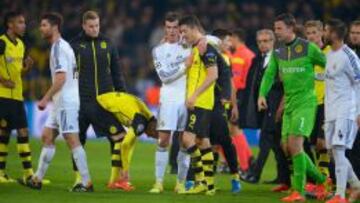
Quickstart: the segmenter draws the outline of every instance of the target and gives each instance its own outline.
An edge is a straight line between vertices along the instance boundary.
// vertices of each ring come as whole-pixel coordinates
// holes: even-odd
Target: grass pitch
[[[150,202],[163,203],[196,203],[200,202],[205,203],[237,203],[265,203],[280,202],[279,199],[286,194],[271,193],[271,185],[258,184],[254,185],[242,183],[242,193],[235,195],[231,194],[230,176],[225,174],[217,174],[216,179],[216,187],[220,189],[215,196],[196,195],[194,196],[184,196],[176,195],[173,191],[175,180],[175,175],[166,174],[164,186],[166,191],[160,195],[156,195],[148,193],[154,182],[154,169],[155,145],[148,143],[138,143],[134,155],[131,170],[132,183],[137,189],[131,192],[124,192],[116,190],[110,190],[106,188],[110,170],[110,152],[109,145],[106,141],[98,140],[89,140],[86,146],[86,150],[91,174],[96,192],[88,194],[67,192],[72,185],[74,180],[70,158],[70,153],[63,141],[57,141],[56,153],[47,173],[46,178],[51,180],[51,185],[44,185],[42,191],[35,191],[21,186],[16,183],[8,184],[0,184],[0,203],[81,203],[109,203],[113,202],[136,203]],[[7,173],[13,178],[21,177],[22,173],[21,162],[16,152],[16,146],[14,136],[11,140],[7,165]],[[275,177],[276,171],[273,157],[271,156],[262,174],[262,180],[269,180]],[[41,148],[40,141],[33,139],[31,143],[33,158],[33,165],[36,169]]]

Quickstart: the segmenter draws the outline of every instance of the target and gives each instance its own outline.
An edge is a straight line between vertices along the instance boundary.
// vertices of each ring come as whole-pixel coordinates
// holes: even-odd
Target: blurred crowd
[[[25,39],[29,53],[35,62],[33,69],[25,75],[24,90],[26,100],[34,100],[39,99],[50,84],[50,75],[48,67],[48,44],[41,40],[38,29],[39,16],[43,13],[49,11],[58,11],[64,16],[63,37],[69,41],[81,32],[81,14],[88,9],[96,9],[101,14],[101,31],[110,37],[117,46],[119,51],[123,70],[129,91],[138,95],[143,98],[147,96],[145,90],[158,84],[157,77],[152,65],[151,48],[161,40],[163,35],[163,18],[165,13],[170,10],[178,11],[185,14],[194,14],[198,16],[208,32],[216,28],[223,28],[230,29],[240,27],[246,30],[247,35],[246,44],[256,52],[255,33],[259,28],[271,28],[274,17],[281,12],[290,12],[295,15],[299,23],[312,19],[321,19],[325,20],[331,17],[338,17],[348,22],[355,19],[360,8],[360,1],[356,0],[290,0],[286,1],[272,0],[246,0],[242,1],[230,0],[201,0],[195,1],[187,0],[129,0],[125,1],[115,0],[9,0],[1,0],[0,5],[0,16],[2,22],[4,13],[10,10],[21,9],[25,12],[27,20],[27,33]],[[3,27],[1,22],[1,32]]]

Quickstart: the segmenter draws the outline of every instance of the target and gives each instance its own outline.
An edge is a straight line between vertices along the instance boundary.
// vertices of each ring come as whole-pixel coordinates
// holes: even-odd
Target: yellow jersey
[[[187,98],[191,97],[197,88],[198,89],[203,83],[207,75],[207,68],[217,63],[218,52],[216,50],[212,45],[208,44],[207,47],[207,51],[201,56],[197,47],[193,47],[192,54],[193,52],[193,62],[191,66],[187,72]],[[205,91],[198,96],[195,102],[195,107],[211,110],[213,109],[215,96],[214,97],[214,92],[215,82],[209,86]]]
[[[100,105],[105,109],[110,112],[114,114],[118,121],[123,125],[127,127],[130,127],[136,115],[139,114],[145,117],[148,121],[154,116],[150,110],[140,99],[133,95],[122,92],[110,92],[97,96],[97,100]]]
[[[15,100],[23,101],[23,94],[22,77],[23,61],[25,53],[25,48],[24,44],[21,39],[17,38],[15,43],[10,40],[6,35],[1,35],[0,38],[5,44],[5,48],[4,52],[0,57],[0,75],[3,79],[10,80],[15,83],[15,87],[12,89],[8,88],[1,84],[0,85],[0,98],[14,99]]]
[[[325,90],[325,84],[324,80],[325,74],[325,67],[321,67],[321,66],[316,65],[314,66],[315,78],[315,91],[318,105],[324,104]],[[325,55],[331,50],[331,47],[328,45],[323,48],[322,51]]]

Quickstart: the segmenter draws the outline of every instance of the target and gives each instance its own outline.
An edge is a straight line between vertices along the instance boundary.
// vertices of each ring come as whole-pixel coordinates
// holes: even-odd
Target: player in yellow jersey
[[[194,16],[186,16],[179,21],[180,31],[187,43],[192,46],[192,54],[193,60],[191,65],[188,69],[187,76],[187,96],[186,105],[188,109],[188,119],[185,131],[183,135],[183,143],[191,157],[191,166],[194,171],[195,177],[195,186],[185,193],[191,194],[205,192],[210,195],[215,194],[213,174],[214,174],[213,167],[214,159],[209,138],[210,121],[211,115],[214,105],[214,90],[215,82],[218,77],[217,61],[221,56],[213,46],[209,44],[206,45],[206,51],[201,55],[197,46],[204,38],[203,29],[198,19]]]
[[[324,108],[325,86],[325,81],[324,83],[325,75],[325,68],[317,65],[314,66],[315,78],[315,92],[317,97],[317,101],[318,105],[315,125],[310,139],[311,144],[315,145],[316,151],[316,164],[320,171],[322,173],[328,177],[330,176],[329,168],[330,158],[325,144],[324,125]],[[323,31],[323,25],[321,21],[312,20],[305,22],[305,32],[307,40],[312,42],[319,46],[322,50],[325,55],[330,50],[330,46],[326,46],[322,41]],[[307,186],[307,190],[311,190],[311,187]]]
[[[113,114],[118,121],[124,126],[128,128],[127,133],[123,132],[116,138],[121,140],[115,143],[113,150],[112,161],[121,162],[121,167],[113,169],[118,171],[121,181],[115,182],[108,185],[109,188],[123,188],[126,192],[134,189],[129,183],[129,169],[136,141],[136,137],[145,132],[148,136],[156,138],[157,137],[156,126],[157,121],[148,108],[140,99],[130,94],[122,92],[110,92],[97,96],[97,101],[100,106],[107,111]]]
[[[6,159],[8,152],[8,146],[11,130],[16,129],[17,131],[17,150],[22,161],[24,174],[22,180],[29,178],[33,175],[33,170],[31,160],[31,152],[29,144],[29,138],[27,124],[26,113],[24,108],[23,97],[22,80],[21,76],[23,72],[31,67],[33,63],[30,57],[25,58],[25,46],[23,42],[20,38],[24,35],[26,26],[23,14],[19,12],[10,12],[5,15],[4,24],[6,28],[6,33],[0,36],[0,183],[15,182],[5,173],[6,163]]]

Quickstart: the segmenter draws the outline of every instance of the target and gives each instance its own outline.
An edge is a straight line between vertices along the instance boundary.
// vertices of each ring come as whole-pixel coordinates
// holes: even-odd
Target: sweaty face
[[[312,42],[317,44],[317,43],[321,42],[323,33],[322,34],[322,30],[320,30],[316,27],[308,27],[305,29],[305,33],[307,40],[308,40]]]
[[[99,18],[95,19],[89,19],[84,22],[82,26],[84,31],[86,35],[91,37],[94,38],[98,37],[100,30],[100,22]]]
[[[286,40],[293,32],[292,28],[291,27],[286,25],[283,21],[276,21],[274,24],[274,31],[276,36],[278,40],[278,41],[282,42],[286,41]]]
[[[189,26],[185,25],[181,25],[180,28],[180,32],[183,38],[187,43],[191,45],[195,43],[194,30],[194,28],[190,28]]]
[[[48,21],[49,20],[44,19],[42,20],[41,21],[40,26],[40,30],[42,38],[47,39],[51,38],[53,34],[53,29],[54,29]]]
[[[350,33],[349,35],[351,44],[356,45],[360,45],[360,25],[353,25],[353,27],[352,25],[350,29]]]
[[[166,40],[172,43],[177,41],[179,38],[180,32],[178,22],[177,20],[172,22],[168,21],[165,21],[165,34]]]
[[[258,47],[261,53],[266,53],[272,49],[273,49],[274,43],[274,39],[272,39],[272,38],[269,34],[263,33],[258,35],[256,40],[257,42]]]

